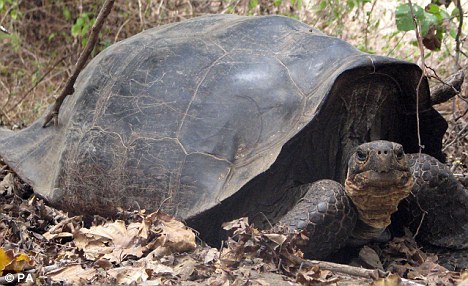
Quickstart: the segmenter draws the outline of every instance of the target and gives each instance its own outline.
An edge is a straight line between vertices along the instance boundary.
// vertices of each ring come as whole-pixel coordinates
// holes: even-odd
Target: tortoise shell
[[[62,107],[57,126],[41,128],[43,118],[20,132],[0,130],[0,157],[41,195],[53,205],[74,213],[111,214],[122,208],[161,209],[182,218],[193,218],[229,199],[236,198],[236,215],[248,212],[260,205],[274,205],[284,194],[284,190],[298,183],[312,182],[324,178],[344,181],[347,160],[354,147],[364,142],[381,139],[402,143],[406,152],[418,151],[416,111],[418,109],[421,139],[426,153],[441,158],[441,139],[446,127],[445,120],[430,106],[428,83],[424,78],[419,90],[419,105],[416,109],[416,90],[422,73],[416,65],[395,59],[363,53],[341,40],[324,34],[299,21],[281,16],[246,17],[231,15],[211,15],[154,28],[112,45],[96,56],[81,73],[75,85],[75,93],[67,98]]]

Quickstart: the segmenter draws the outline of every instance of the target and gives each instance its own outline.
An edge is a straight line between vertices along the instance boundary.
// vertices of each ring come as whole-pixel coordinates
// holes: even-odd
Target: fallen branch
[[[359,267],[355,267],[343,264],[334,263],[325,261],[313,260],[304,259],[294,255],[292,255],[288,252],[282,253],[283,257],[297,265],[301,265],[301,269],[305,267],[310,268],[314,266],[318,266],[321,270],[328,270],[332,272],[337,273],[346,274],[354,277],[376,279],[385,277],[389,275],[389,272],[385,272],[381,270],[377,269],[367,269]]]
[[[310,266],[318,265],[321,269],[330,271],[336,273],[340,273],[345,274],[356,277],[376,279],[378,278],[382,278],[386,277],[389,273],[381,270],[375,269],[368,269],[330,262],[313,260],[305,260],[302,262],[303,266],[312,267]]]
[[[463,70],[460,70],[443,81],[442,79],[440,84],[431,89],[431,105],[439,104],[447,101],[459,93],[464,80],[464,74]]]
[[[338,273],[345,274],[355,277],[365,278],[369,278],[375,280],[379,278],[386,278],[391,273],[380,270],[376,269],[368,269],[341,264],[323,261],[311,260],[303,260],[302,263],[303,266],[311,267],[312,266],[319,266],[320,269],[324,270],[328,270],[334,273]],[[401,285],[414,286],[419,286],[424,285],[408,279],[401,278]]]
[[[62,260],[55,264],[50,265],[43,267],[41,271],[42,273],[42,275],[49,275],[53,272],[66,267],[69,266],[75,265],[79,265],[81,264],[74,261],[68,260]]]
[[[84,67],[87,61],[97,42],[100,31],[106,18],[109,14],[115,1],[116,0],[106,0],[94,24],[91,29],[87,44],[83,51],[80,55],[74,70],[71,76],[68,80],[62,92],[58,98],[57,98],[49,112],[45,117],[43,127],[47,127],[49,122],[54,119],[56,121],[58,120],[58,116],[60,108],[64,100],[68,95],[73,94],[74,90],[74,84],[79,74]]]

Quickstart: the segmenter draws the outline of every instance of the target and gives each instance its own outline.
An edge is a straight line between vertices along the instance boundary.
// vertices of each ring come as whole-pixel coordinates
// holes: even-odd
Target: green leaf
[[[83,27],[80,32],[80,36],[82,37],[86,36],[86,35],[89,30],[89,25],[88,27],[87,25]]]
[[[455,27],[451,27],[449,33],[449,34],[453,39],[457,39],[456,38],[458,32],[456,28]]]
[[[251,10],[252,10],[256,8],[258,4],[258,0],[249,0],[248,6],[250,11]]]
[[[282,2],[282,0],[274,0],[273,3],[274,7],[276,7],[276,8],[280,6]]]
[[[459,18],[460,16],[460,12],[458,8],[459,7],[456,7],[452,10],[451,15],[452,17],[456,17]]]
[[[414,4],[413,5],[412,4],[413,8],[413,9],[416,19],[420,21],[424,19],[425,15],[425,11],[424,10],[421,6]]]
[[[414,24],[410,8],[408,4],[402,4],[397,7],[395,12],[396,18],[396,25],[398,30],[401,31],[407,31],[414,30],[415,27]]]
[[[440,26],[437,30],[436,37],[440,40],[438,41],[442,41],[444,32],[442,28]]]
[[[82,27],[84,23],[84,21],[83,17],[80,16],[76,21],[75,26]]]
[[[444,19],[450,19],[451,17],[448,13],[448,12],[442,9],[441,8],[440,13],[441,17]]]
[[[63,11],[63,15],[66,20],[69,21],[71,18],[71,14],[70,10],[66,7],[64,7]]]
[[[297,0],[297,1],[296,5],[297,3],[296,8],[299,9],[302,7],[302,0]]]
[[[348,0],[347,3],[347,7],[350,9],[348,10],[353,10],[356,4],[354,0]]]
[[[18,11],[17,9],[13,9],[10,11],[10,15],[13,20],[17,20],[18,16]]]
[[[33,85],[38,81],[41,75],[40,71],[37,71],[33,73],[31,77],[31,81]]]
[[[426,36],[431,25],[438,26],[439,21],[438,21],[437,17],[431,14],[427,13],[425,13],[425,17],[421,23],[421,34],[423,37]]]
[[[71,29],[71,33],[73,37],[77,37],[80,34],[81,26],[76,24],[74,25],[73,25]]]
[[[55,38],[56,34],[57,33],[53,32],[48,36],[48,40],[50,43],[51,40]]]
[[[109,47],[112,43],[112,41],[108,39],[101,41],[100,44],[101,45],[105,47],[105,48]]]
[[[314,10],[319,12],[320,11],[326,10],[324,9],[327,8],[327,0],[323,0],[321,1],[320,2],[320,3],[314,6]]]
[[[426,7],[426,11],[429,13],[434,14],[440,14],[440,7],[437,5],[432,3],[430,4]]]

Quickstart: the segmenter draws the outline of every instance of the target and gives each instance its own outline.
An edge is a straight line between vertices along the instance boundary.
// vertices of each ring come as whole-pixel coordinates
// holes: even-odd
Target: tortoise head
[[[347,177],[345,183],[345,191],[352,200],[358,211],[360,221],[374,229],[385,229],[391,222],[390,217],[397,209],[399,202],[410,194],[414,183],[414,180],[402,146],[399,144],[387,141],[373,141],[359,146],[349,160]]]

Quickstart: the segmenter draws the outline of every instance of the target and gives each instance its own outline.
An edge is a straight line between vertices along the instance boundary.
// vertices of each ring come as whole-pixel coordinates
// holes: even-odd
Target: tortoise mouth
[[[369,170],[356,174],[350,178],[354,185],[361,189],[365,191],[366,188],[381,188],[384,193],[388,189],[386,188],[395,187],[397,188],[406,186],[412,177],[412,174],[408,171],[393,170],[385,172],[378,172],[373,170]]]

